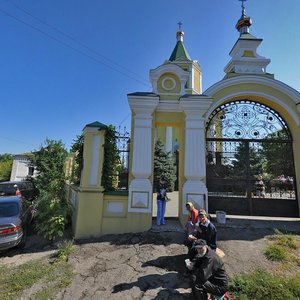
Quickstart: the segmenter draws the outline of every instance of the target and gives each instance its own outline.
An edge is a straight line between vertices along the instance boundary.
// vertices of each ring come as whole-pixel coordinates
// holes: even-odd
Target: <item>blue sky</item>
[[[169,57],[176,43],[177,22],[181,21],[185,32],[184,43],[192,59],[199,61],[203,74],[203,91],[224,77],[223,69],[230,58],[228,54],[238,37],[235,25],[241,14],[241,3],[237,0],[99,0],[0,0],[0,99],[1,107],[0,130],[0,154],[7,153],[16,154],[37,150],[46,139],[62,140],[68,150],[77,135],[81,134],[82,130],[86,124],[96,121],[106,124],[130,128],[130,112],[126,94],[139,91],[151,91],[149,79],[149,70],[158,67]],[[246,4],[246,14],[252,18],[253,24],[250,31],[254,36],[265,39],[258,50],[259,54],[272,60],[266,71],[275,74],[275,78],[300,91],[300,62],[299,58],[300,48],[300,0],[248,0]]]

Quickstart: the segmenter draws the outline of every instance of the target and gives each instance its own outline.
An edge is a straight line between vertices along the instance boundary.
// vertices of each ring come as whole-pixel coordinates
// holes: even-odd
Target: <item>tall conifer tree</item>
[[[167,190],[170,192],[174,190],[174,187],[176,179],[176,168],[175,164],[174,159],[171,152],[167,152],[165,151],[163,142],[161,140],[157,140],[156,145],[155,143],[154,162],[154,180],[153,184],[154,190],[159,183],[161,177],[165,177],[167,184]]]

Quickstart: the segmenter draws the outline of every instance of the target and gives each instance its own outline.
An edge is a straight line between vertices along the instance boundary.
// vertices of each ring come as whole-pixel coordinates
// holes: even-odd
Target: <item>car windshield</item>
[[[15,216],[19,213],[19,207],[18,203],[14,202],[0,202],[0,218],[6,217],[10,217]]]

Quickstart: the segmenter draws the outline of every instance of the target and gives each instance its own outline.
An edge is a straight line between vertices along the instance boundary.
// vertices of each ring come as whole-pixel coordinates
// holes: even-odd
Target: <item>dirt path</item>
[[[182,275],[185,269],[184,261],[187,250],[183,244],[184,234],[183,230],[176,230],[176,226],[165,227],[166,231],[162,229],[150,231],[138,234],[108,235],[96,240],[77,241],[69,261],[73,265],[75,274],[72,283],[62,291],[58,292],[56,299],[72,300],[87,299],[184,299],[190,299],[190,281]],[[262,253],[266,246],[268,241],[266,237],[275,231],[271,228],[254,228],[250,226],[218,226],[218,246],[225,252],[224,262],[229,276],[253,270],[259,267],[270,270],[276,268],[276,264],[269,262]],[[32,235],[23,253],[16,250],[9,251],[0,257],[0,264],[19,264],[34,258],[48,259],[55,249],[44,240]]]

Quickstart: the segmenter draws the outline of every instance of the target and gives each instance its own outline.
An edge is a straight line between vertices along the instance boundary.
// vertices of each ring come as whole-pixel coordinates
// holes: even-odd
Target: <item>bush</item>
[[[40,150],[36,151],[32,160],[32,164],[35,165],[39,175],[34,180],[34,182],[39,191],[39,195],[37,199],[37,203],[36,226],[37,232],[46,238],[52,240],[59,236],[62,236],[70,213],[70,203],[67,201],[65,193],[65,177],[64,166],[67,156],[67,152],[62,142],[58,141],[46,140],[45,145],[41,146]]]

